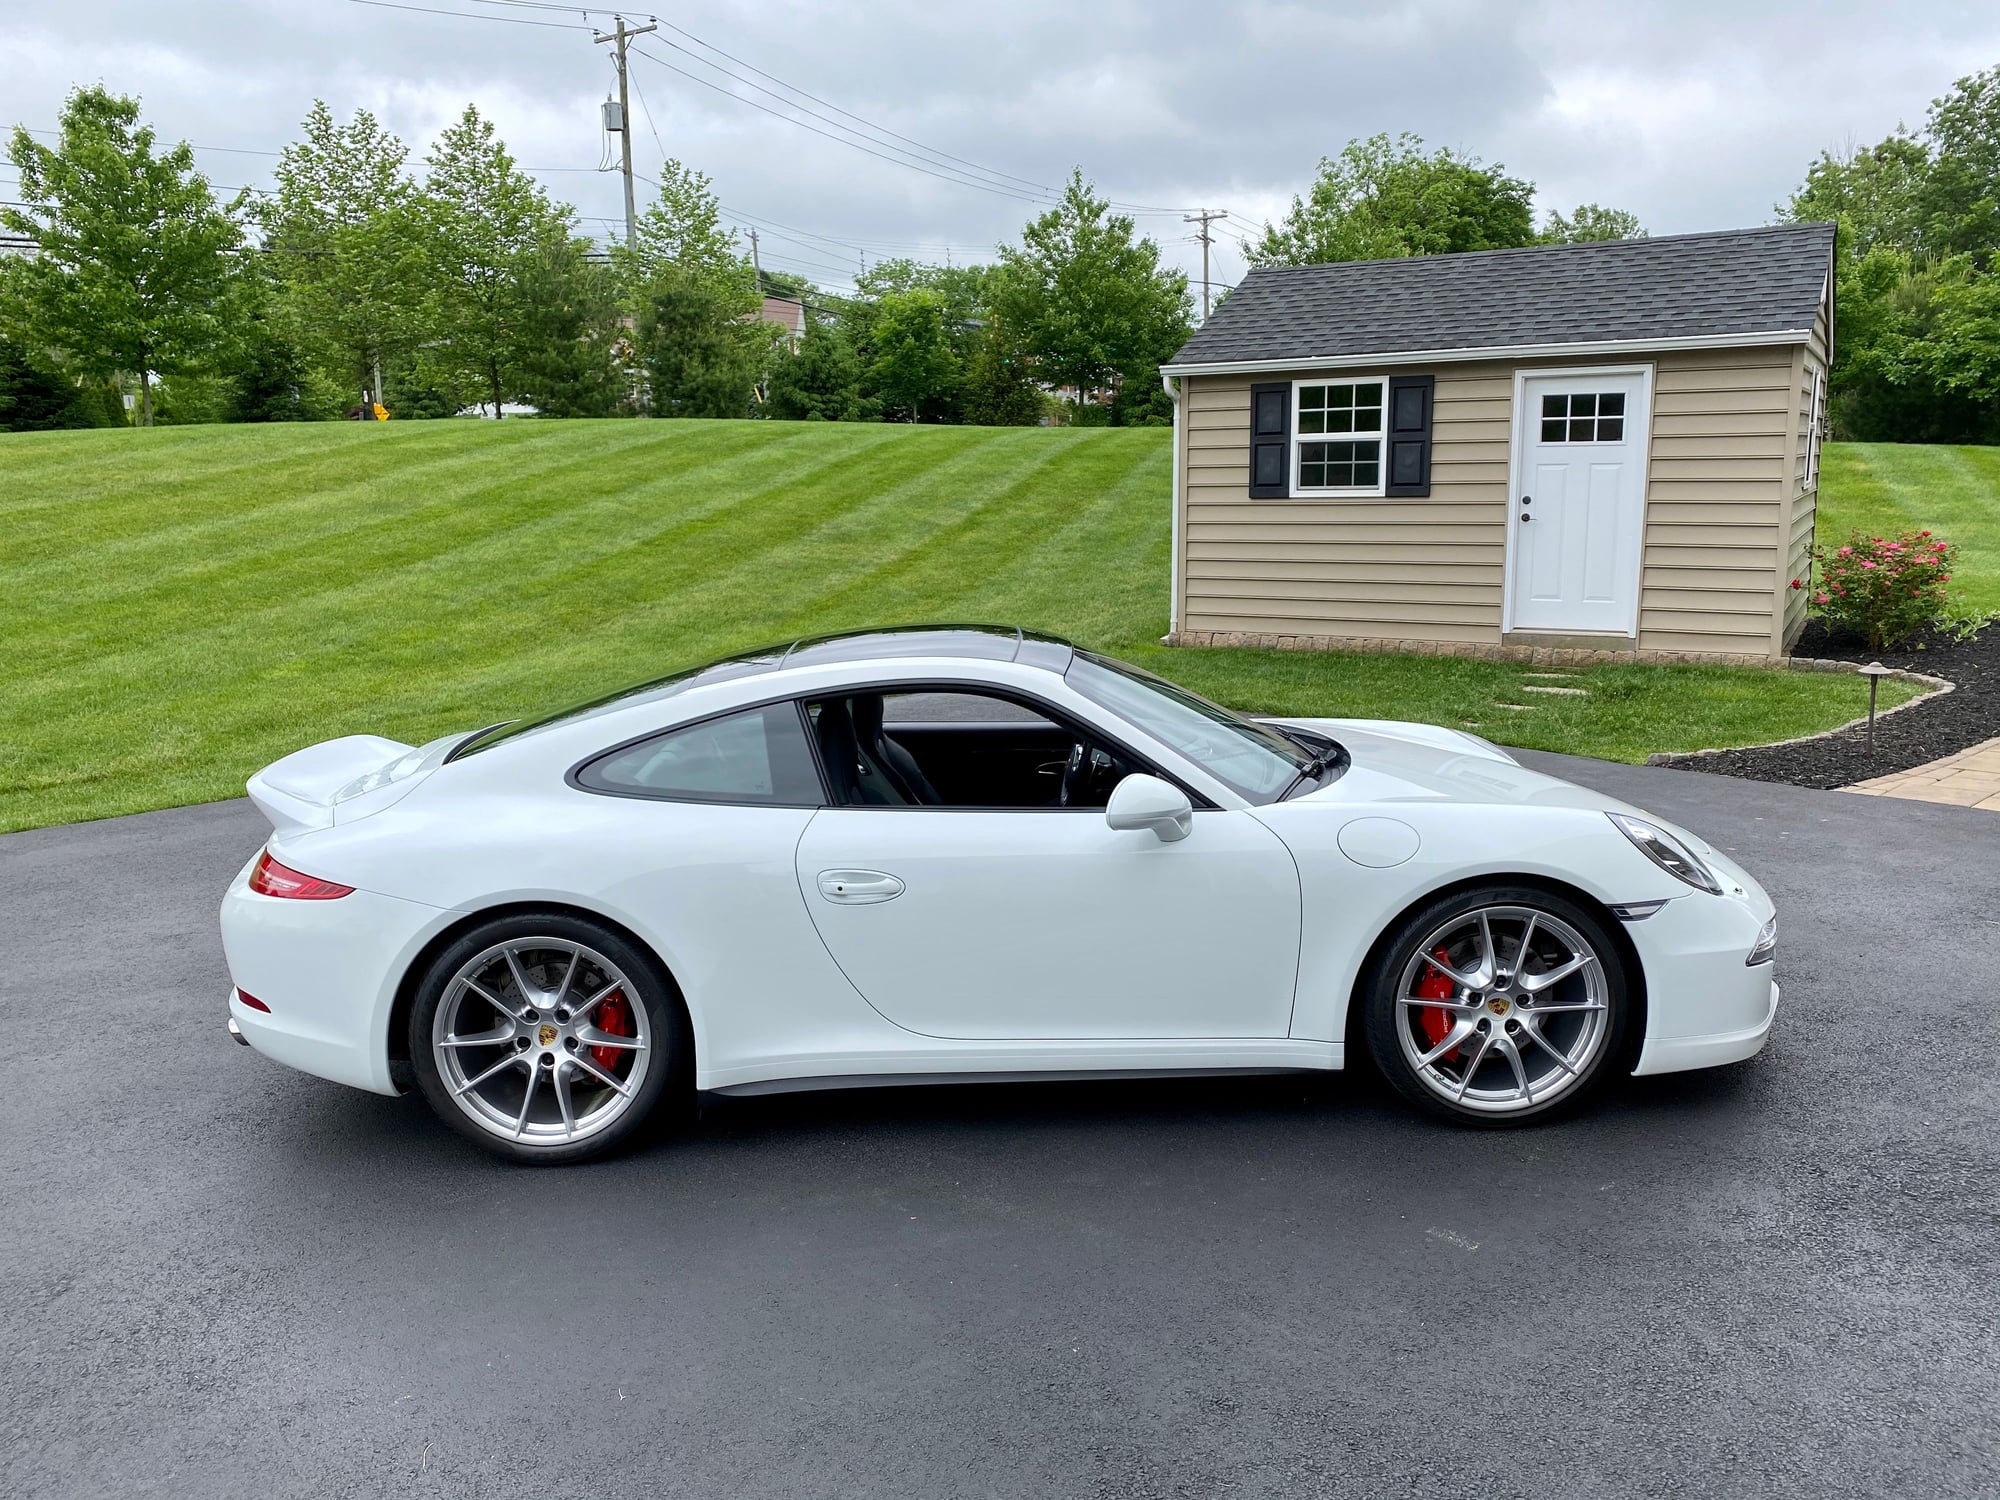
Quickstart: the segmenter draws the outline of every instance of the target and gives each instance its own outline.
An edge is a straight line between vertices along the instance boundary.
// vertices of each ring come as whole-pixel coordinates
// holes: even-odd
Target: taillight
[[[260,999],[238,988],[236,992],[237,997],[245,1006],[266,1014],[271,1014],[271,1008]]]
[[[248,882],[251,891],[265,896],[309,900],[328,900],[343,897],[351,893],[354,888],[308,875],[293,869],[274,859],[266,849],[259,857]]]

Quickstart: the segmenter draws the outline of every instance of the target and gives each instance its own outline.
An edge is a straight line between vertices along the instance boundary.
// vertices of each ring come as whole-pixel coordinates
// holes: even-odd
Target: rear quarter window
[[[600,756],[577,770],[575,782],[586,790],[633,797],[776,806],[818,806],[824,803],[821,780],[795,704],[788,702],[739,712],[659,734]]]

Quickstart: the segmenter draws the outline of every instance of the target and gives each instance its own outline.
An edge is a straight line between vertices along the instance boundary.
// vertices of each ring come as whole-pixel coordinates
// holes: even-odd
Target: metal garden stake
[[[1877,698],[1880,678],[1891,674],[1892,669],[1887,668],[1878,661],[1859,668],[1859,673],[1869,679],[1870,694],[1867,731],[1868,741],[1868,751],[1872,756],[1875,752],[1875,729]]]

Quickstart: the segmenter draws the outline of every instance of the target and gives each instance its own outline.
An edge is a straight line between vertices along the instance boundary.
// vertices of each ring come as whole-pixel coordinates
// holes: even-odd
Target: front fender
[[[1334,804],[1304,800],[1256,810],[1292,851],[1301,879],[1303,925],[1299,977],[1290,1035],[1298,1039],[1339,1042],[1345,1037],[1349,1003],[1363,965],[1377,939],[1402,913],[1441,890],[1475,879],[1537,878],[1573,888],[1605,906],[1690,896],[1690,889],[1653,865],[1596,809],[1518,806],[1480,807],[1446,804]],[[1362,864],[1341,849],[1341,830],[1362,819],[1380,819],[1404,825],[1416,835],[1416,852],[1387,867]]]

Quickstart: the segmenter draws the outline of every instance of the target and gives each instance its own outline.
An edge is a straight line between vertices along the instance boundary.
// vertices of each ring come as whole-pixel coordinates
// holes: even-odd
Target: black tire
[[[498,917],[468,929],[434,957],[418,985],[409,1017],[408,1048],[419,1089],[439,1119],[489,1152],[516,1163],[561,1166],[601,1156],[650,1138],[666,1123],[686,1120],[692,1100],[692,1042],[684,1006],[675,983],[649,952],[611,928],[568,913],[529,911]],[[643,1077],[614,1119],[587,1137],[559,1144],[535,1144],[501,1138],[459,1106],[445,1080],[432,1044],[438,1013],[460,969],[497,945],[543,938],[581,945],[613,963],[629,984],[631,1003],[643,1008],[649,1055]]]
[[[1402,1097],[1428,1114],[1470,1127],[1497,1128],[1541,1122],[1575,1110],[1598,1091],[1624,1058],[1634,1004],[1623,950],[1600,915],[1575,900],[1541,888],[1497,882],[1444,896],[1408,914],[1381,941],[1360,989],[1362,1031],[1375,1068]],[[1590,946],[1602,984],[1594,985],[1585,971],[1523,1004],[1519,996],[1498,995],[1501,1005],[1452,1012],[1404,1004],[1404,981],[1413,971],[1443,984],[1443,975],[1424,958],[1437,934],[1492,907],[1544,914],[1551,925],[1514,928],[1526,943],[1554,943],[1558,924]],[[1529,1102],[1478,1106],[1456,1101],[1439,1090],[1454,1069],[1462,1078],[1469,1056],[1489,1057],[1472,1069],[1473,1094],[1533,1091],[1537,1079],[1512,1071],[1509,1059],[1474,1046],[1496,1031],[1516,1043],[1527,1073],[1534,1072],[1533,1058],[1557,1080],[1548,1093]],[[1570,1070],[1552,1060],[1557,1049],[1531,1043],[1532,1027],[1568,1026],[1574,1014],[1579,1039],[1594,1020],[1591,1010],[1601,998],[1602,1012],[1586,1055],[1580,1041]],[[1426,1043],[1440,1047],[1450,1036],[1424,1035],[1422,1012],[1427,1010],[1433,1026],[1448,1027],[1476,1015],[1479,1030],[1431,1070],[1418,1068]],[[1519,953],[1508,955],[1508,919],[1495,916],[1496,945],[1503,960],[1518,965]],[[1495,1065],[1511,1069],[1496,1088],[1486,1087]],[[1465,1006],[1470,992],[1452,984],[1454,1006]],[[1550,1010],[1551,1004],[1571,1007],[1559,1016]]]

